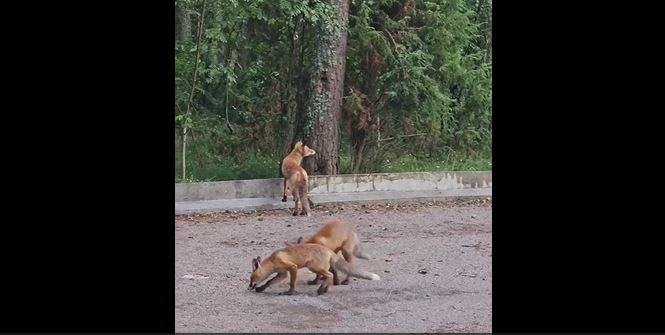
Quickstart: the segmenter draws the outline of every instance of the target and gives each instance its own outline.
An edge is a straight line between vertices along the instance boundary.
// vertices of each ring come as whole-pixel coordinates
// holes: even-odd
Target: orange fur
[[[360,247],[360,242],[355,232],[351,226],[343,223],[337,219],[332,219],[323,226],[307,239],[299,238],[297,243],[316,244],[322,245],[336,253],[341,251],[342,255],[348,263],[352,264],[355,257],[369,260],[370,256],[363,252]],[[332,271],[334,278],[334,285],[339,285],[339,280],[336,272]],[[316,284],[320,278],[318,274],[315,279],[308,283],[312,285]],[[340,284],[347,285],[350,279],[348,275]],[[292,245],[292,243],[287,242],[286,245]]]
[[[311,202],[308,195],[308,176],[306,171],[301,165],[303,158],[317,153],[299,140],[295,145],[293,149],[282,161],[281,171],[284,178],[283,201],[286,202],[286,191],[290,188],[295,204],[293,214],[296,217],[300,212],[300,206],[302,202],[302,214],[310,217],[310,206]]]
[[[311,271],[320,275],[326,279],[318,289],[318,294],[322,294],[328,291],[328,288],[332,282],[333,277],[329,269],[339,270],[352,276],[369,280],[380,280],[379,276],[373,273],[356,269],[350,264],[331,250],[323,246],[316,244],[299,244],[287,246],[272,253],[269,257],[262,261],[260,257],[252,259],[252,271],[250,278],[249,290],[254,289],[258,292],[262,292],[268,287],[273,284],[281,281],[286,278],[287,274],[290,276],[290,290],[280,293],[290,295],[294,293],[296,279],[298,269],[306,267]],[[273,272],[278,274],[261,286],[256,285],[269,277]]]

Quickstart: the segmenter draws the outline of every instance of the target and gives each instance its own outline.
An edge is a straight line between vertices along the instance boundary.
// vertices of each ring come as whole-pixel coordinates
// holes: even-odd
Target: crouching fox
[[[306,267],[311,271],[323,277],[324,281],[316,292],[320,295],[327,292],[333,280],[333,276],[329,269],[332,268],[354,277],[370,280],[381,280],[377,274],[357,269],[347,262],[341,257],[331,250],[318,244],[296,244],[287,246],[272,253],[269,257],[262,261],[260,257],[252,259],[252,264],[253,270],[250,277],[250,281],[248,290],[254,289],[258,292],[262,292],[271,285],[279,282],[286,278],[288,272],[290,279],[290,287],[288,291],[282,292],[279,294],[290,295],[294,293],[298,269]],[[256,286],[268,277],[274,273],[278,274],[261,286]]]

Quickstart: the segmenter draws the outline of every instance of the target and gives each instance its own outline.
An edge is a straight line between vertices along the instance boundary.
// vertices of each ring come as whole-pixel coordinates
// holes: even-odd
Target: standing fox
[[[287,272],[290,276],[290,287],[288,291],[282,292],[279,295],[292,295],[294,291],[297,274],[298,269],[306,267],[311,271],[320,275],[325,279],[317,291],[319,295],[327,292],[333,278],[332,274],[328,271],[331,267],[355,277],[371,280],[380,280],[379,276],[373,273],[355,269],[352,265],[348,263],[341,257],[331,250],[323,246],[316,244],[298,244],[287,246],[274,252],[266,259],[262,261],[260,257],[252,259],[253,272],[251,273],[249,286],[248,290],[254,289],[258,292],[262,292],[268,287],[273,284],[281,281],[286,278]],[[256,286],[273,273],[278,274],[261,286]]]
[[[291,190],[295,204],[293,215],[296,216],[299,214],[300,205],[302,202],[303,215],[310,216],[310,205],[311,201],[308,195],[308,176],[306,171],[301,166],[303,158],[309,156],[316,154],[316,152],[300,141],[298,141],[291,152],[283,159],[281,167],[281,172],[284,178],[284,186],[282,202],[286,202],[287,198],[286,193],[288,187]]]
[[[360,242],[357,235],[351,226],[344,224],[336,219],[332,219],[311,236],[305,240],[301,237],[297,240],[296,244],[307,243],[319,244],[331,250],[337,254],[340,250],[347,263],[352,264],[354,256],[363,259],[368,259],[371,257],[360,249]],[[333,285],[339,285],[339,279],[336,271],[332,267],[330,270],[333,275]],[[307,283],[311,285],[316,285],[321,278],[318,273],[316,278]],[[343,285],[349,285],[350,276],[348,276],[340,283]],[[294,245],[291,243],[287,242],[286,245]]]

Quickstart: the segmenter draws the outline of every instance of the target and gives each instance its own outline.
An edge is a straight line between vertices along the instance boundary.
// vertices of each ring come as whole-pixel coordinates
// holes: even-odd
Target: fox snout
[[[254,281],[250,280],[250,284],[249,285],[248,290],[251,290],[255,288],[257,284],[258,283],[252,282]]]

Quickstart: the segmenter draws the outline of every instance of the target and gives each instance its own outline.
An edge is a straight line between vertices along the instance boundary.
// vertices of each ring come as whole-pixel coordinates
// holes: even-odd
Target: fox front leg
[[[298,267],[294,264],[289,267],[290,284],[290,288],[288,291],[282,292],[281,291],[280,295],[292,295],[295,291],[295,284],[297,275]]]
[[[268,281],[263,285],[255,288],[256,293],[257,292],[262,292],[267,288],[273,284],[279,282],[285,278],[287,274],[286,272],[282,272],[277,275]]]

